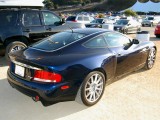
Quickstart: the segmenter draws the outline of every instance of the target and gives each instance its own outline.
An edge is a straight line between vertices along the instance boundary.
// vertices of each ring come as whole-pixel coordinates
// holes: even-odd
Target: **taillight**
[[[34,76],[33,79],[35,81],[46,82],[50,82],[57,83],[61,82],[62,78],[63,77],[59,74],[52,72],[50,72],[42,70],[35,70]]]
[[[72,22],[77,22],[77,20],[73,20]]]

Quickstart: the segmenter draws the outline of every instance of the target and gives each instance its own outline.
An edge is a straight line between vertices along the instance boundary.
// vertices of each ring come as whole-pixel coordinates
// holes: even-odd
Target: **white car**
[[[66,19],[66,23],[76,22],[79,23],[85,23],[83,24],[89,23],[94,20],[94,18],[89,16],[83,15],[78,15],[76,16],[70,16]]]
[[[142,22],[142,26],[150,26],[151,27],[158,24],[160,21],[160,16],[149,16],[145,18]]]

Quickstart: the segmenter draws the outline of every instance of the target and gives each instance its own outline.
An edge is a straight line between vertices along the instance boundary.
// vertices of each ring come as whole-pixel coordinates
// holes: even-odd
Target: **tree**
[[[148,2],[150,0],[138,0],[139,2],[144,3]]]
[[[133,11],[133,10],[127,9],[129,10],[125,10],[124,13],[126,16],[135,16],[133,17],[137,16],[136,12]]]
[[[156,3],[160,2],[160,0],[149,0],[151,1],[155,3]]]
[[[57,9],[58,9],[58,4],[54,4],[54,8]]]
[[[44,0],[43,3],[47,9],[50,9],[54,7],[54,3],[50,0]]]

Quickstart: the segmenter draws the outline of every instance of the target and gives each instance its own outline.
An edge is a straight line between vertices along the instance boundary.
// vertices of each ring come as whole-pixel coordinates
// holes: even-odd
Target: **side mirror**
[[[132,43],[135,44],[139,44],[139,40],[135,39],[133,39]]]
[[[132,25],[130,24],[129,22],[128,26]]]

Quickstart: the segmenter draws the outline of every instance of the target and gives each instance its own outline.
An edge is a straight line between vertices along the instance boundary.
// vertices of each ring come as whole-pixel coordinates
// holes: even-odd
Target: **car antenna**
[[[68,25],[68,26],[71,30],[73,34],[73,29]]]

